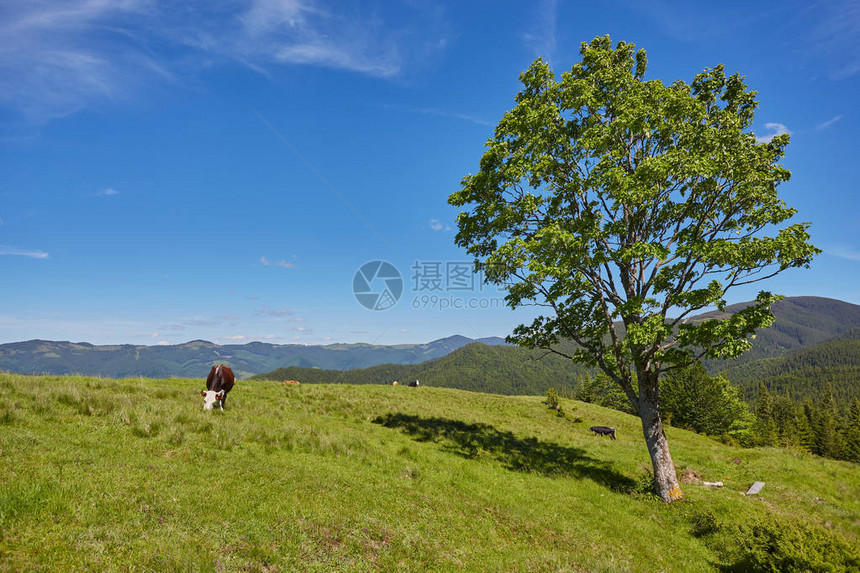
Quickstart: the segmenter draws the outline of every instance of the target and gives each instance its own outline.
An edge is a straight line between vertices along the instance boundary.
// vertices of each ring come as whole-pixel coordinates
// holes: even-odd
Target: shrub
[[[559,397],[555,389],[551,387],[547,391],[547,397],[546,402],[547,406],[551,409],[559,410],[560,406]]]
[[[809,571],[857,571],[860,567],[860,553],[840,538],[820,527],[797,521],[779,520],[771,518],[750,524],[742,524],[737,528],[740,544],[744,551],[744,563],[757,570],[778,572]]]
[[[703,512],[695,514],[692,516],[691,533],[696,537],[701,537],[716,533],[719,529],[719,524],[716,517],[712,511],[708,510],[704,510]]]
[[[694,536],[703,538],[708,546],[728,562],[723,568],[732,571],[758,571],[775,573],[813,571],[839,572],[860,570],[860,552],[841,537],[819,526],[801,521],[795,518],[767,516],[736,523],[721,523],[710,510],[692,514],[691,520],[691,532]]]
[[[565,418],[565,413],[562,408],[560,404],[560,399],[558,394],[555,389],[551,387],[547,391],[547,396],[546,403],[549,408],[556,411],[558,417]]]

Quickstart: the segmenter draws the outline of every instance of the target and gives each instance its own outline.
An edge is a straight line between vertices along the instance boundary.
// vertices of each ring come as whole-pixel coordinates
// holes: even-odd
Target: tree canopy
[[[689,83],[645,80],[647,53],[621,41],[613,48],[609,37],[599,37],[581,46],[581,61],[557,79],[547,63],[538,58],[520,77],[523,88],[486,145],[478,173],[464,177],[461,188],[450,196],[449,203],[467,209],[459,214],[457,244],[468,249],[489,281],[506,286],[508,306],[538,305],[546,310],[530,324],[519,325],[509,339],[526,346],[552,349],[562,339],[574,340],[579,347],[568,356],[587,365],[599,367],[620,386],[641,418],[654,465],[658,491],[667,502],[680,495],[659,417],[658,383],[661,372],[686,366],[701,358],[732,358],[749,348],[747,336],[774,320],[768,306],[780,297],[762,291],[754,303],[727,318],[689,321],[691,313],[709,307],[725,308],[728,290],[763,280],[789,268],[807,266],[818,250],[809,243],[808,223],[785,224],[796,212],[777,196],[778,185],[789,180],[790,172],[779,163],[790,138],[787,133],[759,143],[751,129],[758,101],[739,74],[727,76],[721,64],[700,73]]]

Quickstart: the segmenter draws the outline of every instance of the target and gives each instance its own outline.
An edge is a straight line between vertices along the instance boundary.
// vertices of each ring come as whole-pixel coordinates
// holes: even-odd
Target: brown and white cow
[[[207,378],[206,385],[206,390],[201,391],[204,401],[203,407],[205,411],[213,409],[216,405],[223,410],[226,400],[226,396],[233,387],[235,382],[235,378],[231,368],[222,364],[217,366],[213,366]]]

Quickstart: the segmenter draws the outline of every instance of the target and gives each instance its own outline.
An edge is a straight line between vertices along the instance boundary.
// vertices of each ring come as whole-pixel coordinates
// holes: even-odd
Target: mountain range
[[[770,328],[759,330],[752,341],[752,348],[738,358],[729,363],[722,361],[713,361],[706,363],[710,370],[731,367],[765,358],[774,358],[836,338],[855,328],[860,327],[860,306],[835,299],[807,296],[803,297],[788,297],[772,305],[772,311],[776,320]],[[724,312],[712,312],[699,315],[699,319],[718,318],[722,315],[735,313],[752,303],[743,303],[735,305],[727,306]]]
[[[860,306],[832,299],[813,297],[792,297],[775,303],[772,308],[776,321],[770,328],[759,331],[752,341],[752,348],[738,359],[729,361],[707,361],[706,366],[711,374],[723,373],[732,383],[741,386],[747,399],[755,400],[762,385],[773,391],[788,395],[797,400],[809,399],[818,402],[832,396],[842,407],[855,397],[860,398]],[[488,347],[481,344],[469,344],[435,360],[417,364],[387,364],[361,369],[342,371],[293,366],[258,375],[253,378],[278,380],[292,379],[313,383],[370,384],[417,380],[429,385],[503,394],[541,394],[551,387],[561,390],[573,391],[581,377],[595,373],[558,355],[511,346]],[[734,313],[745,307],[747,303],[727,307],[723,313],[712,312],[697,316],[698,320]]]
[[[473,339],[457,335],[422,344],[385,345],[357,344],[333,344],[321,346],[294,345],[278,345],[256,342],[240,345],[219,345],[199,339],[178,345],[143,346],[139,345],[105,345],[37,340],[0,345],[0,370],[22,374],[95,375],[113,378],[139,376],[155,378],[176,377],[206,377],[212,364],[227,363],[242,378],[286,366],[297,366],[343,370],[362,368],[386,363],[403,364],[414,364],[442,357],[463,346],[475,342],[490,346],[505,344],[504,339],[497,337]]]
[[[173,346],[143,346],[131,345],[95,346],[91,344],[37,340],[0,345],[0,370],[18,373],[99,375],[109,377],[204,377],[213,363],[227,363],[243,378],[291,379],[313,382],[350,383],[386,383],[418,379],[427,384],[506,394],[532,394],[545,392],[548,387],[573,389],[579,377],[589,373],[586,369],[559,356],[508,345],[499,337],[474,340],[463,336],[453,336],[424,344],[384,345],[356,344],[335,344],[322,346],[276,345],[258,342],[222,346],[199,340]],[[841,301],[816,297],[790,297],[772,305],[776,321],[772,327],[759,331],[752,341],[752,349],[734,361],[708,361],[705,366],[713,373],[724,372],[729,380],[744,387],[748,398],[754,399],[760,384],[801,397],[819,397],[826,382],[837,388],[838,398],[860,394],[860,341],[860,306]],[[724,313],[734,313],[749,303],[726,307]],[[697,319],[718,317],[722,312],[700,314]]]

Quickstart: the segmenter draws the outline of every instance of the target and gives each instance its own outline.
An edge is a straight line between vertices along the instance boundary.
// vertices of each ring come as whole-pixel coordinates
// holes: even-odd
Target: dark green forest
[[[742,388],[747,399],[751,402],[757,402],[762,387],[767,388],[770,392],[786,396],[797,402],[811,401],[819,404],[833,397],[842,413],[846,413],[853,398],[860,398],[860,328],[855,328],[837,338],[789,354],[783,357],[759,360],[725,369],[726,376],[735,384]]]
[[[349,370],[330,370],[296,367],[280,368],[268,373],[255,376],[250,379],[281,380],[298,380],[305,383],[366,384],[390,384],[397,380],[401,385],[418,379],[422,385],[462,389],[470,391],[510,395],[537,395],[545,393],[548,388],[553,387],[568,393],[573,392],[579,380],[589,373],[587,369],[561,356],[551,353],[512,346],[489,346],[479,343],[472,343],[441,358],[418,364],[408,365],[386,364],[363,369]]]

